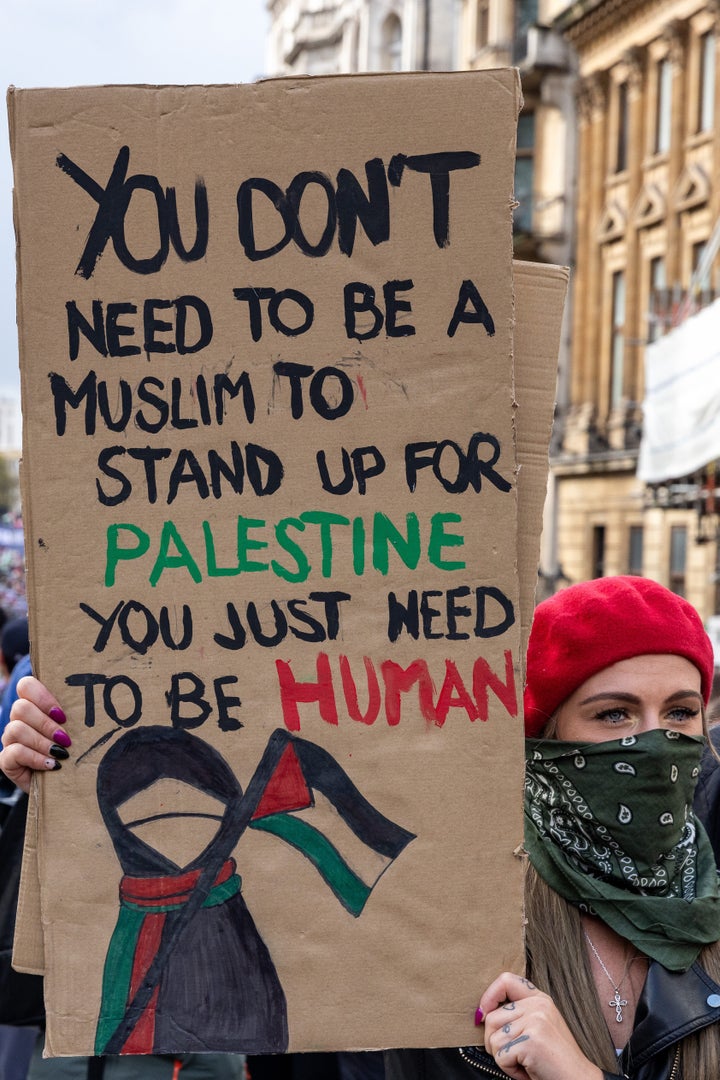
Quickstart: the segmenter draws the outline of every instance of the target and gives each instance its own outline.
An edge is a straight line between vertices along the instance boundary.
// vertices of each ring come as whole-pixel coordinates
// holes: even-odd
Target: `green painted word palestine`
[[[220,565],[211,523],[201,522],[201,534],[188,541],[173,521],[164,522],[158,538],[132,523],[111,524],[107,530],[105,586],[114,587],[119,564],[148,559],[148,582],[154,587],[167,571],[186,571],[197,584],[205,578],[231,577],[246,573],[269,572],[289,582],[305,582],[318,568],[322,578],[331,578],[341,560],[350,557],[352,573],[360,577],[370,568],[384,576],[389,573],[391,549],[401,564],[412,570],[418,569],[424,554],[429,565],[445,571],[463,570],[466,561],[447,557],[447,550],[464,546],[464,537],[449,527],[462,521],[461,515],[454,513],[435,513],[423,529],[416,513],[407,513],[401,528],[384,513],[376,512],[369,523],[362,517],[350,518],[336,513],[313,510],[269,524],[261,519],[238,516],[235,547],[230,564]],[[317,550],[319,540],[320,567],[313,566],[306,545]]]

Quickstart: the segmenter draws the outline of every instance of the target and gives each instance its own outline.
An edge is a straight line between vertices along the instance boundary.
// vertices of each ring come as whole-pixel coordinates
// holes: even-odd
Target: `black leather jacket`
[[[710,1078],[681,1077],[678,1069],[674,1072],[679,1042],[687,1035],[720,1020],[720,988],[696,962],[688,972],[674,973],[653,962],[649,965],[648,975],[637,1008],[633,1033],[623,1053],[617,1073],[604,1073],[605,1080],[618,1080],[623,1077],[633,1080],[710,1080]],[[495,1077],[500,1080],[506,1076],[485,1052],[476,1048],[454,1049],[387,1051],[385,1056],[386,1080],[480,1080],[484,1077]]]
[[[707,747],[703,755],[700,775],[695,793],[694,809],[706,829],[715,853],[716,861],[720,867],[720,770],[717,760]],[[710,732],[710,738],[715,748],[716,752],[720,753],[720,725],[715,725]]]

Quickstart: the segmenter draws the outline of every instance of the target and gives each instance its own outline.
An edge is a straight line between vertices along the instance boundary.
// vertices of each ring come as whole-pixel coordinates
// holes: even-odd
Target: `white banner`
[[[646,391],[643,405],[644,419],[638,466],[638,478],[649,483],[684,476],[720,457],[720,300],[716,300],[670,333],[648,346],[646,353]]]

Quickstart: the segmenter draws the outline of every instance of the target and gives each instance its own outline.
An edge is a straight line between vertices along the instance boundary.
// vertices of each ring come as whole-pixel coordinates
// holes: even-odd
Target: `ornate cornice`
[[[605,110],[607,102],[608,80],[606,72],[599,72],[580,80],[577,87],[577,106],[579,115],[582,122],[589,122],[598,114]]]
[[[656,4],[658,0],[576,0],[552,22],[553,27],[567,38],[575,47],[580,52],[598,36],[608,31],[617,32],[619,26],[644,7]]]
[[[662,41],[666,44],[668,51],[668,56],[672,63],[676,66],[683,64],[685,55],[685,44],[687,36],[687,23],[677,19],[671,21],[666,27],[661,37]]]
[[[645,50],[637,46],[633,46],[625,51],[622,57],[622,61],[625,65],[627,72],[627,80],[631,93],[638,93],[642,88],[645,69]]]

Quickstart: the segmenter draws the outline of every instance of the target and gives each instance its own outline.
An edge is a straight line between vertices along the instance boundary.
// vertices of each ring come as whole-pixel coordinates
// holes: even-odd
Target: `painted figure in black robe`
[[[414,836],[386,818],[364,798],[332,756],[319,746],[281,730],[274,731],[245,793],[222,756],[213,747],[188,732],[155,726],[127,731],[105,755],[98,769],[97,791],[100,809],[123,871],[118,921],[107,953],[95,1052],[100,1054],[208,1051],[283,1052],[288,1044],[286,1000],[272,958],[245,903],[232,852],[247,826],[275,834],[309,858],[346,909],[358,917],[380,874],[369,883],[354,872],[333,844],[297,813],[313,808],[315,789],[329,801],[348,828],[389,865]],[[176,818],[184,812],[174,808],[144,820],[122,821],[121,808],[131,799],[164,778],[182,782],[217,800],[225,810],[211,817],[218,822],[214,838],[194,860],[181,867],[140,838],[134,830],[161,817]]]

